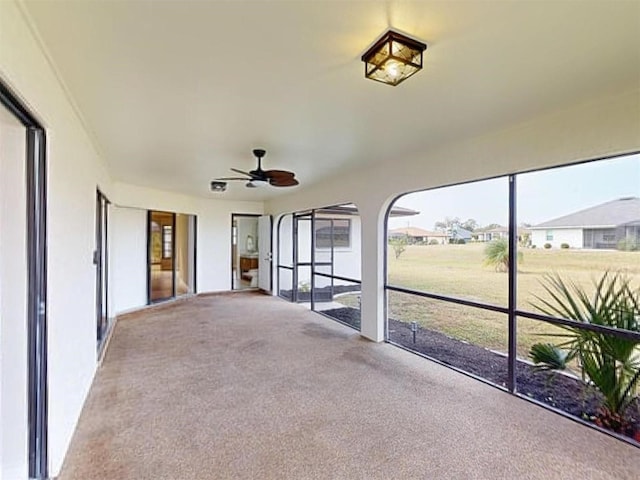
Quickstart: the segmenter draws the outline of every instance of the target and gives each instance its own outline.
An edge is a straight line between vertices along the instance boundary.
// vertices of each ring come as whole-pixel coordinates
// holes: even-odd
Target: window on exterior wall
[[[351,248],[351,219],[328,219],[324,218],[316,223],[315,230],[315,236],[316,248],[322,249],[339,248]]]
[[[165,225],[162,227],[163,239],[163,258],[168,259],[172,258],[172,227],[169,225]]]
[[[546,234],[546,241],[553,241],[554,239],[553,231],[547,231]]]

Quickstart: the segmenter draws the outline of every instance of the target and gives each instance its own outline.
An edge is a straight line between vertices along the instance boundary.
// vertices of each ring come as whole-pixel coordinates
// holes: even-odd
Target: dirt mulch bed
[[[393,342],[485,379],[497,385],[506,386],[508,369],[507,358],[499,353],[450,337],[439,332],[419,327],[414,344],[411,324],[389,319],[389,340]],[[557,373],[536,371],[531,364],[521,361],[517,361],[517,389],[519,393],[559,409],[577,417],[589,420],[595,416],[601,403],[601,395],[579,379]],[[360,330],[360,311],[352,308],[337,308],[321,312],[355,328]],[[640,400],[636,400],[626,413],[632,418],[632,425],[627,434],[632,437],[640,433]]]

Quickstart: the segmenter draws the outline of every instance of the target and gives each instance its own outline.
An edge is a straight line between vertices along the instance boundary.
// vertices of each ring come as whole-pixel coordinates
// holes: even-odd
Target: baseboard
[[[141,306],[123,310],[117,313],[117,318],[120,320],[124,320],[136,315],[136,314],[149,311],[150,310],[154,310],[166,308],[181,302],[183,302],[195,297],[199,294],[186,294],[181,296],[156,303]]]
[[[258,294],[271,296],[271,293],[260,289],[256,287],[254,288],[250,288],[239,290],[234,290],[218,291],[198,293],[196,296],[205,298],[207,297],[226,296],[235,295]]]
[[[114,316],[116,317],[111,318],[109,322],[109,326],[106,333],[105,338],[102,343],[99,349],[97,358],[98,368],[101,366],[106,355],[106,351],[107,351],[116,326],[118,320],[118,316]]]

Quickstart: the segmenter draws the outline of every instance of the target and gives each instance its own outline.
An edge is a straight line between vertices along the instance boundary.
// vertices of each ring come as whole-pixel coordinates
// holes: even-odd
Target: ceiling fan
[[[246,187],[251,188],[258,187],[254,182],[265,182],[276,187],[286,187],[298,185],[300,183],[295,178],[295,173],[283,170],[263,170],[261,166],[261,161],[267,152],[263,149],[254,149],[252,154],[257,158],[258,164],[257,169],[247,172],[233,168],[230,169],[234,172],[244,175],[244,177],[229,177],[217,178],[212,184],[215,182],[238,181],[243,181],[247,182]]]

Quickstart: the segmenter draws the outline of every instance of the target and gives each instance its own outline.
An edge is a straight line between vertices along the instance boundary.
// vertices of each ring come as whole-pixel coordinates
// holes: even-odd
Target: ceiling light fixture
[[[210,187],[213,192],[222,192],[226,191],[227,184],[226,182],[218,181],[211,181]]]
[[[394,86],[400,83],[422,69],[423,59],[423,53],[426,49],[427,45],[390,29],[362,56],[362,60],[365,64],[365,76],[370,79]]]

